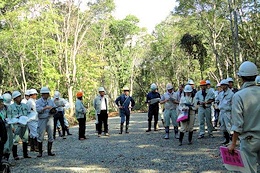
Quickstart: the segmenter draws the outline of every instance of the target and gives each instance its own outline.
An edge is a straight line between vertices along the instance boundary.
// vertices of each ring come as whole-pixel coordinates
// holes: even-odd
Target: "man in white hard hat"
[[[130,89],[129,88],[125,86],[124,88],[123,86],[123,94],[118,97],[115,101],[115,103],[118,107],[119,108],[119,112],[121,120],[120,125],[120,130],[119,134],[122,134],[123,130],[124,123],[126,120],[126,129],[125,133],[130,133],[128,132],[130,117],[131,109],[135,106],[135,102],[134,100],[129,94]]]
[[[160,102],[162,104],[164,104],[164,108],[165,108],[164,112],[165,128],[165,133],[166,133],[164,138],[167,139],[169,139],[169,132],[170,120],[171,120],[174,127],[175,134],[175,138],[178,138],[178,124],[176,120],[177,120],[176,101],[177,97],[173,90],[173,85],[170,83],[169,82],[166,86],[167,93],[166,91],[166,93],[162,95]]]
[[[55,105],[57,111],[54,115],[54,123],[53,138],[56,139],[56,134],[57,122],[59,121],[60,124],[62,129],[62,133],[61,137],[64,139],[66,139],[65,134],[66,129],[65,127],[64,120],[64,116],[65,112],[64,111],[65,105],[67,102],[60,96],[60,92],[59,91],[55,91],[54,94],[53,101]]]
[[[36,101],[38,93],[36,90],[37,89],[31,89],[29,93],[30,97],[27,102],[28,109],[30,110],[31,114],[35,116],[29,123],[28,121],[28,127],[30,132],[29,133],[31,134],[29,134],[31,150],[32,151],[38,152],[38,144],[37,140],[38,134],[37,130],[38,126],[38,114],[36,110]]]
[[[24,93],[24,97],[21,102],[25,104],[26,104],[30,97],[30,90],[26,90]]]
[[[232,102],[232,98],[234,94],[229,88],[229,84],[227,80],[225,79],[223,79],[220,83],[223,90],[219,96],[218,98],[219,102],[219,106],[218,107],[220,111],[220,118],[221,126],[220,128],[223,133],[224,133],[225,141],[222,142],[222,144],[228,144],[230,140],[230,136],[234,133],[231,130],[231,112]]]
[[[227,77],[228,84],[229,82],[229,87],[233,93],[235,93],[239,90],[238,89],[233,87],[234,83],[234,80],[233,79],[229,77],[228,79]]]
[[[41,97],[41,98],[36,101],[36,109],[38,113],[38,119],[39,117],[38,124],[38,140],[37,138],[38,143],[39,155],[38,153],[37,157],[42,157],[43,149],[42,150],[43,146],[44,135],[46,131],[48,135],[48,143],[47,147],[48,151],[48,156],[54,156],[55,154],[51,152],[52,148],[52,145],[54,140],[53,137],[53,133],[54,123],[53,116],[56,112],[55,105],[53,101],[54,100],[49,99],[50,95],[50,91],[48,87],[42,87],[40,91]]]
[[[109,136],[108,129],[108,121],[109,101],[106,95],[105,96],[105,91],[104,87],[99,87],[98,89],[99,95],[94,99],[93,103],[96,113],[96,114],[98,118],[98,137],[100,137],[102,133],[102,126],[103,124],[105,135],[105,136]]]
[[[197,92],[197,90],[196,90],[194,81],[191,79],[189,79],[187,83],[187,85],[190,85],[191,86],[193,90],[192,93],[192,97],[195,97],[195,95]]]
[[[235,93],[232,99],[232,109],[231,118],[232,126],[231,130],[234,131],[232,140],[232,144],[228,146],[230,152],[233,153],[236,146],[236,143],[239,137],[240,140],[240,149],[244,154],[247,160],[251,173],[257,173],[257,161],[259,165],[260,163],[260,115],[260,90],[259,86],[255,86],[255,79],[258,74],[258,70],[257,66],[253,63],[249,61],[245,61],[240,65],[238,75],[241,79],[243,83],[241,90]]]
[[[153,116],[154,118],[154,131],[158,131],[157,127],[159,111],[159,106],[160,98],[161,98],[159,93],[157,89],[158,89],[156,84],[154,82],[150,87],[151,91],[147,94],[146,99],[146,104],[147,102],[149,106],[148,111],[148,130],[147,128],[146,132],[150,132],[151,131],[151,127]],[[154,101],[155,99],[155,103]]]
[[[4,160],[5,158],[8,162],[10,154],[12,150],[13,142],[13,138],[12,125],[7,123],[7,121],[6,120],[11,117],[8,117],[7,114],[7,108],[8,108],[4,103],[4,99],[1,95],[0,98],[0,117],[2,118],[4,125],[5,123],[6,131],[7,139],[3,146],[4,147],[2,153],[3,151]],[[4,135],[3,131],[0,131],[1,135]],[[1,153],[1,149],[0,151]]]
[[[220,111],[218,107],[219,103],[219,99],[218,98],[221,92],[222,92],[222,88],[220,83],[218,83],[217,86],[217,88],[215,92],[214,91],[215,96],[215,100],[213,105],[214,109],[214,127],[218,127],[217,126],[219,122],[219,117]]]
[[[17,152],[17,146],[19,143],[20,139],[22,139],[23,145],[23,154],[24,158],[31,158],[28,154],[27,148],[28,146],[28,129],[27,125],[18,124],[14,124],[13,126],[14,130],[14,140],[13,147],[12,152],[13,150],[13,156],[15,160],[19,160],[19,158]],[[9,116],[12,118],[21,118],[21,116],[25,116],[27,117],[30,112],[27,105],[20,102],[22,101],[21,94],[19,91],[15,91],[12,93],[12,97],[14,101],[14,103],[9,106],[7,110],[7,116]]]

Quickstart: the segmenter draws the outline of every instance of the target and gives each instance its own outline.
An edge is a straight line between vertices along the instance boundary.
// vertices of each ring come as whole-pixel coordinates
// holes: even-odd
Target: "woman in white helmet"
[[[196,100],[193,96],[192,98],[192,92],[193,90],[191,86],[190,85],[186,85],[184,89],[184,91],[185,95],[181,97],[179,105],[179,108],[180,112],[185,111],[189,112],[188,113],[189,119],[186,121],[181,121],[180,124],[181,124],[179,140],[179,146],[183,145],[182,144],[183,139],[184,135],[185,132],[189,132],[188,137],[188,143],[189,145],[192,144],[193,129],[194,125],[195,116],[195,112],[197,108],[196,104]]]

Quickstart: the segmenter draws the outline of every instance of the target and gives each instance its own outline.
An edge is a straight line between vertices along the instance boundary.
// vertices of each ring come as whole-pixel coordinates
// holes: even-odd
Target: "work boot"
[[[174,126],[175,138],[178,139],[179,139],[178,132],[178,127],[176,126]]]
[[[23,149],[23,157],[26,158],[31,158],[28,154],[28,149],[27,151],[28,143],[25,142],[24,141],[22,145]],[[30,144],[33,145],[33,142]]]
[[[34,138],[33,140],[34,144],[35,152],[39,152],[38,145],[38,143],[37,138]]]
[[[157,122],[154,122],[154,131],[158,131],[158,126]]]
[[[120,126],[120,130],[119,134],[122,134],[123,132],[123,123],[121,123]]]
[[[67,133],[67,135],[72,135],[69,131],[69,127],[65,126],[65,130]]]
[[[151,130],[151,121],[148,121],[148,130],[147,128],[146,132],[150,132]]]
[[[188,137],[188,143],[189,141],[188,145],[191,145],[192,144],[192,140],[193,132],[194,131],[189,132]]]
[[[14,159],[15,160],[19,160],[19,158],[17,152],[17,145],[13,145],[12,150],[13,155]]]
[[[166,127],[165,128],[165,134],[166,132],[164,139],[169,139],[169,126],[168,126]]]
[[[43,153],[42,146],[42,142],[38,142],[38,146],[39,154],[38,153],[37,157],[42,157],[42,151]]]
[[[35,151],[35,149],[34,138],[29,138],[31,146],[30,147],[30,151]]]
[[[51,152],[52,148],[52,144],[54,144],[52,142],[48,142],[48,147],[47,145],[48,151],[48,156],[55,156],[55,154]]]
[[[224,134],[225,140],[220,144],[224,144],[225,145],[229,143],[230,141],[230,137],[228,132],[224,132]]]
[[[179,141],[179,146],[183,145],[182,144],[183,138],[184,137],[184,133],[182,132],[180,132]]]
[[[128,131],[129,125],[126,125],[125,133],[129,134],[127,133],[130,133]]]

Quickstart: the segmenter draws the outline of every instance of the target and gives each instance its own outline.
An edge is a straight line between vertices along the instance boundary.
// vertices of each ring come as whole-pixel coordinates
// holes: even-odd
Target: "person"
[[[83,92],[79,91],[78,93],[77,91],[76,97],[77,95],[77,99],[75,103],[75,108],[76,112],[75,114],[79,124],[79,130],[78,134],[79,134],[78,138],[79,140],[83,140],[87,139],[85,135],[86,125],[86,116],[87,110],[83,104]]]
[[[102,124],[103,124],[105,135],[105,136],[109,136],[108,129],[108,112],[109,108],[108,105],[109,101],[105,94],[105,89],[103,87],[99,87],[98,89],[99,95],[95,97],[95,98],[93,102],[94,108],[95,108],[95,112],[98,118],[98,137],[100,137],[102,133]]]
[[[146,104],[147,102],[149,106],[148,111],[148,130],[147,128],[146,132],[150,132],[151,131],[151,127],[153,116],[154,118],[154,131],[158,131],[157,126],[159,113],[159,109],[160,95],[157,89],[157,86],[154,82],[150,87],[151,91],[147,94],[146,99]]]
[[[205,80],[201,80],[200,83],[201,90],[198,91],[195,96],[196,101],[199,106],[198,110],[199,124],[199,135],[198,139],[200,139],[204,138],[205,132],[205,118],[206,120],[209,137],[214,138],[213,133],[212,135],[213,127],[211,120],[211,105],[215,98],[214,92],[212,92],[212,90],[207,89],[207,84]]]
[[[61,138],[62,136],[64,140],[65,138],[66,140],[65,133],[66,129],[64,123],[64,112],[65,104],[68,103],[64,100],[66,99],[61,98],[60,93],[59,91],[55,91],[54,94],[53,102],[54,102],[57,112],[54,115],[54,123],[53,138],[56,139],[56,134],[57,122],[59,121],[61,126],[62,132]]]
[[[36,101],[38,93],[36,90],[37,89],[31,89],[29,92],[30,97],[27,102],[26,105],[27,103],[28,108],[31,113],[34,113],[34,117],[29,123],[28,121],[29,135],[30,143],[31,147],[31,151],[35,151],[38,152],[38,144],[37,139],[38,135],[37,131],[38,125],[38,114],[36,110]]]
[[[192,144],[193,130],[195,118],[195,111],[197,108],[196,101],[192,95],[193,88],[189,85],[187,85],[184,87],[184,91],[185,95],[181,97],[179,105],[179,108],[180,112],[184,111],[188,112],[189,119],[186,121],[181,121],[180,124],[181,124],[179,140],[179,146],[183,145],[182,144],[183,139],[185,131],[186,132],[188,132],[188,139],[189,145]]]
[[[27,124],[23,124],[17,123],[13,125],[14,133],[14,141],[12,149],[13,156],[15,160],[19,160],[19,158],[17,152],[17,146],[19,143],[20,139],[22,139],[23,151],[23,157],[26,158],[31,158],[28,154],[28,149],[27,151],[28,143],[28,128]],[[11,116],[9,117],[14,118],[21,119],[22,117],[20,116],[24,116],[27,117],[30,112],[27,105],[23,103],[21,103],[22,99],[21,98],[21,93],[18,91],[14,91],[12,94],[12,98],[14,101],[14,103],[7,107],[7,116]]]
[[[2,163],[3,154],[4,150],[4,146],[7,140],[7,133],[6,126],[4,120],[4,118],[1,114],[0,116],[0,171],[2,171],[3,170]],[[4,98],[0,97],[1,101],[3,101],[3,99]]]
[[[5,124],[7,133],[7,140],[4,145],[4,152],[3,150],[4,159],[9,160],[9,157],[12,150],[13,144],[13,138],[12,125],[7,123],[7,120],[11,118],[9,114],[9,116],[7,116],[7,111],[8,107],[6,101],[9,102],[9,101],[11,98],[11,95],[9,94],[3,94],[5,95],[5,99],[4,97],[0,96],[0,115]],[[10,98],[10,99],[4,100],[8,97]]]
[[[234,80],[233,79],[229,77],[228,79],[227,77],[228,84],[229,82],[229,87],[233,93],[235,93],[239,90],[238,89],[233,87],[234,83]]]
[[[236,144],[239,137],[240,143],[240,149],[244,154],[248,163],[249,167],[251,173],[257,173],[257,161],[259,165],[260,163],[260,115],[260,87],[255,85],[255,79],[258,74],[258,70],[257,66],[253,63],[249,61],[246,61],[241,64],[239,68],[238,75],[243,83],[243,84],[240,90],[234,94],[232,101],[232,105],[231,118],[232,125],[231,129],[234,133],[233,134],[232,143],[228,147],[229,153],[234,153],[234,149],[236,148]]]
[[[30,97],[30,90],[26,90],[24,94],[24,97],[21,102],[22,103],[26,104]]]
[[[222,92],[222,88],[219,82],[217,85],[217,90],[214,92],[215,96],[215,100],[213,105],[214,109],[214,126],[212,126],[216,128],[218,125],[219,121],[219,117],[220,111],[218,106],[219,104],[218,98],[221,92]]]
[[[194,81],[191,79],[189,79],[187,83],[187,84],[191,86],[193,90],[192,93],[192,97],[196,97],[195,96],[197,92],[197,90],[196,90]]]
[[[127,86],[123,87],[123,94],[122,94],[115,100],[115,104],[117,105],[119,109],[120,121],[120,130],[119,134],[122,134],[123,132],[124,123],[126,120],[126,124],[125,133],[129,133],[128,128],[129,130],[130,117],[131,109],[135,106],[135,102],[133,98],[129,95],[130,90]]]
[[[47,146],[48,156],[55,156],[55,153],[52,153],[52,147],[54,139],[53,138],[53,129],[54,123],[53,116],[56,112],[55,105],[52,99],[48,98],[50,97],[50,92],[49,88],[44,86],[40,90],[41,98],[39,98],[36,102],[36,110],[38,114],[38,135],[37,142],[38,140],[38,145],[39,155],[38,153],[37,157],[42,157],[43,149],[43,143],[45,132],[47,132],[48,136],[48,142]]]
[[[229,143],[230,141],[230,137],[233,133],[231,130],[231,118],[230,120],[231,114],[232,98],[234,94],[230,88],[229,89],[229,84],[228,80],[224,79],[220,82],[223,92],[221,92],[218,98],[219,102],[219,107],[218,105],[220,112],[220,119],[221,125],[220,130],[223,132],[225,139],[222,143],[224,145]]]
[[[177,97],[173,90],[173,85],[170,83],[169,82],[166,86],[167,93],[166,91],[166,93],[162,95],[160,102],[162,104],[164,104],[164,108],[165,108],[164,112],[165,128],[165,135],[164,139],[169,139],[169,132],[170,120],[171,120],[174,127],[175,137],[176,138],[178,138],[178,130],[177,115],[176,106],[175,102]]]
[[[258,85],[259,87],[260,83],[260,76],[257,76],[255,80],[256,85]]]

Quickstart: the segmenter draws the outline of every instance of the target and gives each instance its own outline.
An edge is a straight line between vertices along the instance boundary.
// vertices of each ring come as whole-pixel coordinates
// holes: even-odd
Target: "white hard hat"
[[[189,85],[194,85],[195,84],[193,80],[191,79],[189,79],[187,83]]]
[[[98,90],[98,92],[105,92],[105,91],[104,87],[99,87]]]
[[[14,99],[22,95],[21,94],[19,91],[14,91],[12,94],[12,98]]]
[[[190,85],[186,85],[184,88],[184,92],[192,92],[193,90],[191,86]]]
[[[31,95],[30,94],[30,90],[26,90],[24,94],[27,96]]]
[[[40,91],[41,94],[50,94],[50,91],[48,87],[42,87]]]
[[[29,93],[29,95],[38,94],[37,90],[35,89],[31,89]]]
[[[221,79],[220,85],[229,85],[229,84],[228,80],[224,79],[222,81]]]
[[[255,79],[256,85],[260,85],[260,76],[257,76]]]
[[[150,87],[152,91],[153,90],[156,90],[157,89],[157,85],[154,83],[152,83]]]
[[[173,89],[173,85],[170,83],[169,82],[166,86],[166,90],[168,90]]]
[[[122,90],[125,91],[130,91],[129,87],[125,86],[124,86]]]
[[[235,81],[231,78],[229,76],[226,80],[229,82],[233,82]]]
[[[206,80],[206,84],[209,85],[207,84],[211,84],[210,80]]]
[[[60,98],[60,92],[59,91],[55,91],[54,94],[54,98],[57,99],[55,98]]]
[[[258,75],[258,71],[257,66],[253,63],[249,61],[246,61],[242,63],[239,68],[239,72],[237,74],[240,76],[246,76],[244,77],[249,76],[254,76]]]
[[[11,102],[12,98],[12,96],[8,93],[6,93],[2,95],[3,99],[5,105],[9,106]]]

